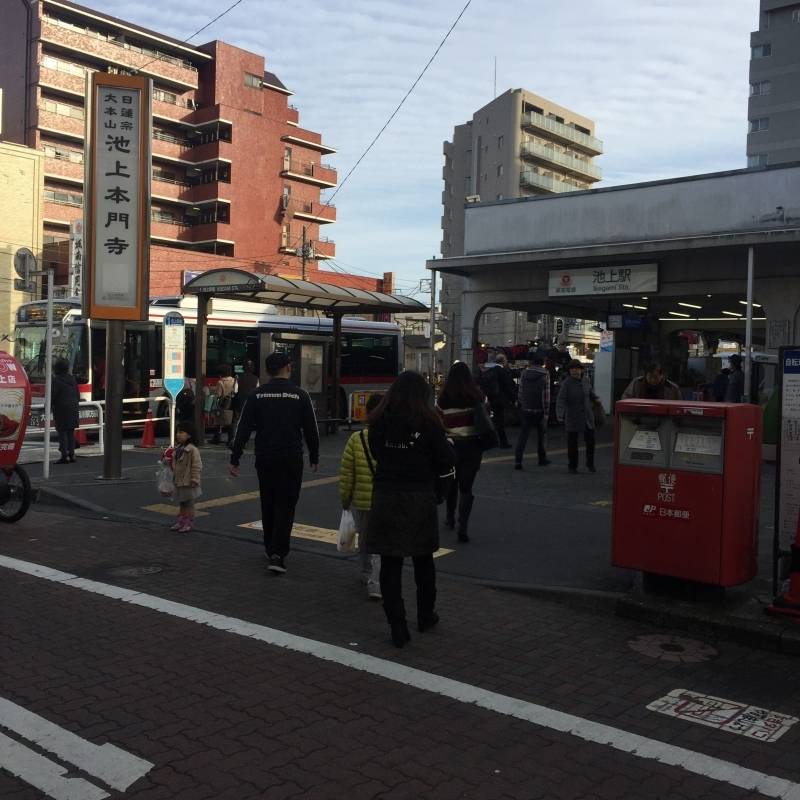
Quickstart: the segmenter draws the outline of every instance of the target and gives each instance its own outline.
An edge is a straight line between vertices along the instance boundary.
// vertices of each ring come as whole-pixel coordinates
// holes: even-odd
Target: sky
[[[604,155],[596,160],[607,186],[745,167],[750,31],[757,29],[758,0],[474,0],[399,114],[336,196],[337,222],[324,232],[336,241],[338,267],[359,274],[397,273],[399,291],[412,292],[426,275],[425,260],[440,254],[443,141],[451,138],[453,128],[494,97],[495,57],[497,94],[512,88],[525,88],[596,121],[596,135],[604,141]],[[311,0],[296,4],[265,0],[245,0],[190,42],[197,45],[217,38],[266,56],[266,64],[294,94],[290,101],[300,109],[300,126],[317,131],[338,153],[325,158],[344,177],[392,113],[463,8],[466,0]],[[85,0],[87,5],[183,40],[230,5],[234,0]]]

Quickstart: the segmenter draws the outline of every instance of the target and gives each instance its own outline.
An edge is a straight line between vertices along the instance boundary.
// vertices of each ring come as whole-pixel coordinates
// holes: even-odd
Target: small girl
[[[175,490],[174,497],[179,503],[179,511],[176,523],[170,529],[180,532],[192,532],[195,514],[194,503],[201,493],[202,462],[199,450],[195,444],[196,436],[194,425],[189,422],[181,422],[178,427],[176,438],[177,443],[172,458],[172,467]]]

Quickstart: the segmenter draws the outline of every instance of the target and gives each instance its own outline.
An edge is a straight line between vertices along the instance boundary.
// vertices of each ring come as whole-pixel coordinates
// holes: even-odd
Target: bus
[[[257,366],[262,382],[264,357],[272,351],[286,351],[292,362],[293,380],[310,393],[320,419],[332,417],[333,351],[333,320],[323,316],[282,315],[275,306],[214,298],[208,318],[206,387],[216,383],[221,365],[228,365],[237,376],[249,359]],[[386,390],[400,372],[403,361],[401,329],[395,323],[375,322],[353,317],[343,318],[342,329],[339,409],[350,420],[354,406],[369,392]],[[186,386],[195,390],[194,360],[197,301],[193,296],[151,299],[148,322],[127,322],[124,345],[124,396],[128,398],[151,398],[162,395],[162,331],[164,315],[175,310],[183,316],[186,326]],[[82,400],[104,400],[106,323],[82,317],[80,300],[67,299],[53,302],[53,356],[65,359],[77,380]],[[44,396],[46,324],[46,301],[35,301],[19,306],[14,334],[14,354],[28,372],[34,398]],[[157,417],[166,416],[166,403],[153,409]]]

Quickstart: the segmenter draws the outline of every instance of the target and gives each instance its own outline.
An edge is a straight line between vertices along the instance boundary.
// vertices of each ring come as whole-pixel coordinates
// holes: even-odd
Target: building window
[[[468,193],[470,192],[471,184],[471,176],[466,176],[465,179],[464,190],[467,194]]]
[[[772,55],[771,46],[770,42],[765,44],[758,45],[751,47],[751,56],[753,60],[764,58]]]
[[[178,96],[174,93],[159,89],[154,89],[153,94],[153,98],[158,101],[165,102],[174,105],[178,105]]]
[[[44,194],[44,200],[55,203],[77,207],[82,206],[83,202],[82,195],[73,192],[45,189]]]
[[[57,146],[45,144],[43,148],[45,155],[50,158],[54,158],[58,160],[69,161],[73,163],[82,164],[84,161],[83,152],[72,150]]]
[[[800,23],[800,9],[795,9],[792,13],[792,22],[795,23]]]
[[[761,118],[757,118],[749,121],[749,132],[751,133],[765,131],[769,130],[769,117],[765,117]]]
[[[498,177],[502,177],[504,173],[504,165],[500,163],[497,167],[497,175]]]
[[[59,102],[52,100],[46,99],[42,101],[42,108],[46,111],[53,113],[78,119],[84,119],[84,109],[82,108]]]
[[[762,167],[767,166],[768,160],[768,153],[756,153],[748,156],[748,167]]]
[[[503,196],[503,194],[497,194],[495,199],[499,201],[504,199]]]
[[[750,84],[750,96],[758,96],[769,95],[771,91],[771,80],[764,80],[762,81],[758,81]]]
[[[245,73],[244,78],[244,85],[251,88],[262,88],[262,78],[256,75],[249,73]]]
[[[502,149],[504,146],[504,136],[502,135],[498,137],[498,149]]]

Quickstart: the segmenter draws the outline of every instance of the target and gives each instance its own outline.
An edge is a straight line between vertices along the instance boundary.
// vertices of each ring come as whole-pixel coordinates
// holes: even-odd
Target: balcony
[[[336,170],[326,165],[290,159],[284,159],[281,175],[285,177],[327,188],[335,187],[337,183],[337,174]]]
[[[299,112],[297,108],[291,105],[287,105],[287,122],[292,125],[299,125]]]
[[[187,140],[183,139],[158,132],[154,132],[152,143],[152,156],[156,158],[160,157],[173,160],[187,160],[187,154],[191,147],[191,143]]]
[[[76,74],[46,67],[42,65],[39,69],[39,83],[45,87],[54,89],[83,98],[85,94],[85,79],[86,71],[81,75]]]
[[[84,138],[84,119],[74,116],[69,116],[45,109],[41,104],[38,108],[38,113],[37,128],[44,130],[51,131],[82,141]]]
[[[285,210],[286,213],[298,219],[302,219],[321,224],[332,223],[336,221],[336,207],[317,202],[298,200],[291,200]]]
[[[167,100],[158,99],[154,96],[152,102],[152,111],[154,118],[160,118],[176,122],[185,122],[191,117],[194,112],[194,108],[187,105],[185,101],[178,102],[174,103]]]
[[[325,155],[329,155],[336,152],[335,148],[329,146],[322,143],[320,134],[306,129],[299,128],[290,134],[281,135],[281,140],[290,144],[309,149],[315,150]]]
[[[563,143],[568,144],[590,155],[600,155],[603,151],[603,144],[601,140],[577,130],[572,127],[536,112],[523,113],[522,124],[523,128],[546,132]]]
[[[313,246],[314,258],[320,260],[330,259],[335,257],[335,242],[326,238],[321,238],[313,242]]]
[[[198,75],[196,67],[189,62],[162,52],[137,46],[96,30],[77,26],[53,17],[44,16],[41,21],[41,38],[43,42],[83,55],[89,53],[123,69],[139,70],[143,73],[157,78],[164,82],[184,88],[196,89],[198,85]]]
[[[192,234],[193,228],[179,221],[168,221],[167,219],[156,216],[151,218],[150,229],[151,238],[184,242],[188,243],[192,242]]]
[[[84,177],[84,165],[82,161],[77,161],[58,155],[52,156],[46,155],[44,165],[45,178],[53,178],[75,183],[83,183]]]
[[[579,191],[583,191],[587,187],[576,186],[554,177],[541,175],[530,170],[522,170],[520,178],[520,187],[553,193],[557,193]]]
[[[152,175],[151,192],[154,200],[163,199],[171,200],[177,202],[188,201],[188,195],[192,187],[186,183]]]
[[[602,174],[600,169],[588,162],[570,155],[556,151],[552,146],[548,147],[535,142],[523,142],[521,146],[521,158],[537,161],[543,161],[572,174],[590,181],[601,180]]]
[[[200,163],[215,160],[219,160],[232,161],[232,145],[230,141],[220,140],[192,146],[190,139],[189,146],[193,149],[188,159],[193,163]]]
[[[47,221],[52,221],[67,225],[73,221],[79,220],[83,218],[83,210],[82,206],[71,203],[54,202],[46,199],[43,205],[43,219]]]

